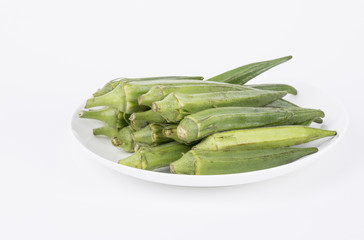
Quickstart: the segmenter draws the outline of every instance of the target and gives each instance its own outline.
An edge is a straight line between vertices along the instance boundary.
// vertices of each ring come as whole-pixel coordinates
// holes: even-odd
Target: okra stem
[[[133,134],[134,142],[139,143],[151,145],[156,145],[172,141],[172,139],[165,137],[162,132],[163,131],[163,127],[161,125],[152,123],[154,124],[150,124],[143,128],[137,131]]]
[[[191,147],[175,142],[169,143],[154,147],[143,147],[139,149],[139,150],[129,157],[123,159],[118,162],[120,164],[136,168],[143,169],[151,170],[162,167],[167,166],[172,162],[180,158],[185,152],[189,151]]]

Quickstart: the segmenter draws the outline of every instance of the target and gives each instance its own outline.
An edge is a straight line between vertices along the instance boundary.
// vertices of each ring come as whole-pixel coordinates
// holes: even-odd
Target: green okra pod
[[[100,106],[107,106],[114,107],[125,113],[131,113],[136,112],[143,111],[149,108],[138,104],[138,99],[140,95],[144,94],[149,91],[152,87],[160,85],[199,85],[204,81],[196,80],[178,80],[172,79],[170,80],[160,80],[138,81],[125,81],[121,82],[111,91],[103,95],[89,99],[87,100],[85,108],[88,108]],[[211,82],[204,82],[204,84],[211,84]]]
[[[111,138],[115,137],[117,135],[118,131],[116,128],[108,126],[109,125],[105,125],[105,126],[98,128],[94,128],[93,131],[93,135],[103,135],[108,137]]]
[[[232,91],[212,93],[188,94],[172,93],[160,101],[154,102],[152,105],[152,110],[158,113],[169,122],[177,122],[181,120],[186,116],[206,109],[218,107],[244,106],[249,107],[256,107],[263,106],[286,95],[286,92],[276,91],[254,90],[248,90],[244,91]]]
[[[134,121],[130,121],[130,127],[135,131],[141,130],[142,129],[148,125],[149,123],[147,121],[141,120],[132,120]]]
[[[186,144],[187,143],[183,141],[178,137],[177,132],[177,124],[164,124],[163,127],[162,133],[165,137],[170,138],[178,142]]]
[[[318,148],[274,148],[270,149],[244,150],[207,151],[201,150],[192,150],[183,155],[183,157],[176,161],[170,164],[170,169],[172,173],[182,174],[199,175],[231,174],[261,170],[275,167],[290,163],[304,156],[317,152]]]
[[[277,127],[267,127],[250,129],[236,130],[216,133],[207,137],[194,147],[194,149],[203,150],[212,150],[235,149],[260,149],[292,146],[305,143],[322,138],[337,135],[336,131],[332,131],[309,127],[303,126],[279,126]]]
[[[138,100],[139,105],[143,105],[151,107],[153,102],[159,101],[164,99],[168,94],[173,93],[181,93],[185,94],[204,93],[216,92],[233,91],[237,91],[252,90],[254,89],[243,86],[231,84],[207,84],[204,82],[198,85],[180,85],[168,86],[162,85],[156,86],[152,88],[146,93],[140,96]]]
[[[152,110],[146,110],[148,111],[140,112],[136,112],[131,114],[130,119],[131,122],[136,121],[145,121],[149,123],[166,123],[166,121],[161,115],[157,113]]]
[[[284,57],[267,61],[260,62],[248,64],[223,73],[211,78],[206,80],[207,81],[223,82],[235,84],[239,84],[243,85],[244,84],[253,78],[275,66],[276,66],[289,60],[293,57],[291,56],[286,56],[288,57]]]
[[[317,117],[323,117],[324,113],[320,110],[313,109],[293,108],[278,108],[234,107],[222,107],[220,108],[214,108],[201,111],[185,117],[179,124],[177,130],[178,138],[187,143],[193,142],[203,138],[214,133],[230,130],[262,127],[267,126],[290,125],[294,125],[302,123]]]
[[[295,95],[297,95],[297,90],[292,86],[285,84],[250,84],[244,86],[249,87],[262,90],[280,91],[285,91],[290,94]]]
[[[136,152],[132,155],[119,161],[118,163],[124,165],[136,168],[142,169],[151,170],[162,167],[167,166],[172,162],[180,158],[185,153],[190,150],[191,147],[186,145],[175,142],[170,142],[172,143],[168,143],[154,147],[142,147]]]
[[[168,142],[172,141],[172,139],[165,137],[162,132],[163,130],[163,126],[156,124],[152,123],[141,129],[133,133],[134,142],[137,143],[147,144],[151,146],[154,146],[159,144]]]
[[[95,97],[103,95],[111,91],[121,82],[129,81],[133,81],[160,80],[166,80],[171,79],[176,80],[180,79],[183,80],[187,79],[194,80],[203,80],[203,77],[199,76],[162,76],[160,77],[138,78],[118,78],[110,81],[104,85],[101,89],[97,90],[93,95]]]
[[[123,116],[123,113],[118,110],[118,109],[110,107],[104,107],[104,108],[96,110],[82,111],[78,113],[78,114],[80,118],[84,118],[93,119],[105,122],[108,126],[115,128],[122,128],[127,125],[127,124]]]
[[[279,99],[265,106],[266,107],[284,108],[300,108],[299,106],[291,102],[284,99]],[[321,123],[324,121],[319,117],[312,120],[317,123]]]
[[[122,148],[124,151],[129,152],[134,152],[135,143],[133,135],[134,135],[135,131],[129,126],[122,128],[117,134],[111,141],[114,146]]]

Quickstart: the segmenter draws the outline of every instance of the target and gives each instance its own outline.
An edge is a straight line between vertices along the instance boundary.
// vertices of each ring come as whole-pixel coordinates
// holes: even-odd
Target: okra
[[[145,106],[138,105],[138,97],[143,94],[149,91],[152,87],[160,85],[200,85],[202,81],[196,80],[175,80],[160,80],[138,81],[129,81],[121,82],[110,92],[100,96],[92,98],[87,100],[85,108],[88,108],[100,106],[107,106],[114,107],[125,113],[130,113],[143,111],[149,108]],[[203,84],[211,84],[210,82],[206,82]]]
[[[180,79],[185,80],[185,79],[196,80],[203,80],[203,77],[199,76],[161,76],[163,77],[159,77],[139,78],[118,78],[110,81],[100,89],[92,95],[95,97],[103,95],[113,90],[120,82],[125,81],[137,81],[156,80],[166,80],[171,79],[176,80]]]
[[[133,136],[133,135],[135,131],[129,126],[122,128],[117,134],[111,141],[114,146],[122,148],[124,151],[129,152],[134,152],[135,142]]]
[[[175,142],[169,143],[154,147],[142,147],[136,152],[132,155],[119,161],[118,163],[124,165],[131,167],[142,169],[151,170],[162,167],[167,166],[172,162],[182,157],[183,154],[190,150],[191,147]]]
[[[249,129],[237,130],[216,133],[207,137],[194,147],[194,149],[203,150],[240,149],[260,149],[292,146],[305,143],[322,138],[337,135],[336,131],[332,131],[309,127],[303,126],[280,126],[278,127],[269,127]]]
[[[93,119],[105,122],[108,126],[115,128],[122,128],[126,126],[127,124],[123,116],[123,113],[118,110],[118,109],[110,107],[104,107],[104,108],[97,110],[82,111],[78,114],[80,118],[84,118]]]
[[[284,99],[279,99],[265,106],[266,107],[285,108],[300,108],[299,106],[295,104]],[[321,123],[324,121],[319,117],[312,120],[317,123]]]
[[[164,124],[163,127],[162,133],[165,137],[170,138],[178,142],[186,144],[186,143],[179,138],[177,134],[177,124]]]
[[[153,146],[163,143],[169,142],[173,140],[172,139],[165,137],[162,132],[163,130],[163,126],[156,124],[153,123],[148,125],[140,130],[134,132],[133,137],[135,143],[139,143],[146,144]]]
[[[231,84],[208,84],[202,83],[199,85],[186,85],[182,86],[178,85],[172,86],[156,86],[152,88],[146,93],[140,96],[138,100],[139,105],[143,105],[151,107],[153,102],[159,101],[163,99],[170,93],[180,93],[187,94],[202,93],[217,92],[232,91],[236,91],[253,90],[252,88]]]
[[[223,82],[242,85],[244,84],[253,78],[275,66],[276,66],[289,60],[293,57],[291,56],[286,56],[288,57],[284,57],[267,61],[260,62],[248,64],[223,73],[209,79],[206,80],[208,81]]]
[[[152,103],[152,110],[158,113],[169,122],[177,122],[181,120],[186,116],[206,109],[220,107],[237,106],[256,107],[263,106],[286,95],[286,92],[276,91],[254,90],[248,90],[244,91],[232,91],[212,93],[187,94],[175,93],[170,94],[162,100]]]
[[[116,128],[111,127],[107,125],[104,126],[99,128],[94,128],[93,131],[93,135],[103,135],[108,137],[111,138],[115,137],[117,135],[118,131]]]
[[[178,138],[188,143],[196,141],[214,133],[230,130],[262,127],[266,126],[289,125],[293,125],[302,123],[317,117],[323,117],[324,113],[320,110],[313,109],[293,108],[266,108],[244,107],[224,107],[220,108],[214,108],[201,111],[185,117],[179,124],[177,130]]]
[[[297,95],[297,90],[292,86],[285,84],[252,84],[254,85],[249,84],[244,86],[249,87],[262,90],[280,91],[285,91],[290,94],[295,95]]]
[[[317,152],[318,148],[275,148],[271,149],[243,150],[208,151],[200,150],[192,150],[183,155],[183,157],[176,161],[170,164],[171,173],[197,175],[205,175],[228,174],[248,172],[272,168],[293,162],[302,157]]]
[[[141,120],[133,120],[135,121],[130,121],[130,127],[135,131],[141,130],[142,128],[146,127],[149,123],[147,121]]]
[[[152,110],[147,110],[149,111],[140,112],[136,112],[131,114],[130,118],[129,118],[131,122],[136,121],[145,121],[151,123],[165,123],[166,121],[161,115],[157,113]]]

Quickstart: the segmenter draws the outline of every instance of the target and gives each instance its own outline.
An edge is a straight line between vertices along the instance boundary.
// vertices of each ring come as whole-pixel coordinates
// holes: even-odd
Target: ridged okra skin
[[[100,89],[96,91],[93,95],[95,97],[103,95],[113,90],[120,82],[131,81],[137,81],[156,80],[166,80],[171,79],[175,80],[182,79],[180,80],[190,79],[197,80],[201,80],[205,79],[201,76],[161,76],[159,77],[139,78],[119,78],[112,80],[107,83]]]
[[[266,107],[284,108],[300,108],[299,106],[295,104],[284,99],[279,99],[265,106]],[[319,118],[315,118],[313,121],[317,123],[322,123],[323,121],[322,119],[318,117]]]
[[[118,84],[113,90],[103,95],[89,99],[87,100],[85,108],[88,108],[100,106],[107,106],[114,107],[120,110],[121,112],[130,113],[147,110],[149,108],[138,104],[138,97],[143,94],[149,91],[152,87],[160,85],[199,85],[202,83],[207,84],[211,84],[211,82],[205,82],[198,80],[181,80],[169,79],[167,80],[159,80],[137,81],[123,81]]]
[[[97,136],[98,135],[102,135],[106,136],[110,138],[112,138],[116,136],[118,132],[118,129],[113,127],[111,127],[107,125],[104,126],[99,128],[94,128],[93,131],[93,135]]]
[[[228,174],[248,172],[266,169],[275,167],[290,163],[304,156],[317,152],[318,148],[274,148],[272,149],[244,150],[207,151],[201,150],[192,150],[185,154],[184,154],[182,158],[170,164],[171,173],[197,175],[207,175]]]
[[[124,151],[129,152],[134,152],[135,145],[135,141],[134,140],[133,135],[135,131],[129,126],[122,128],[117,134],[111,141],[114,146],[122,148]]]
[[[147,121],[141,120],[132,120],[134,121],[130,121],[130,126],[134,131],[138,131],[142,129],[148,125],[149,123]]]
[[[253,78],[275,66],[276,66],[289,60],[293,57],[291,56],[286,56],[288,57],[284,57],[276,59],[260,62],[248,64],[223,73],[211,78],[206,80],[207,81],[223,82],[235,84],[239,84],[243,85],[244,84]]]
[[[183,154],[189,151],[191,147],[186,145],[175,142],[170,142],[172,143],[168,143],[154,147],[142,147],[136,152],[131,156],[121,160],[117,163],[131,167],[148,170],[152,170],[158,168],[168,166],[172,162],[182,157]]]
[[[244,91],[232,91],[213,93],[186,94],[174,93],[170,94],[162,100],[153,103],[152,109],[169,122],[177,122],[181,120],[186,116],[206,109],[220,107],[229,107],[233,106],[250,107],[256,107],[263,106],[286,95],[286,92],[277,91],[251,90]]]
[[[78,114],[80,118],[94,119],[97,120],[105,122],[108,126],[115,128],[122,128],[126,126],[127,124],[123,116],[123,113],[118,110],[118,109],[110,107],[104,107],[104,108],[96,110],[82,111]]]
[[[151,146],[154,146],[159,144],[173,141],[173,140],[164,136],[162,132],[164,127],[158,124],[150,124],[140,130],[137,131],[133,133],[134,142],[137,143],[147,144]]]
[[[185,117],[179,124],[177,130],[178,138],[188,143],[196,141],[214,133],[230,130],[252,128],[268,126],[287,125],[294,125],[302,123],[317,117],[323,117],[324,113],[320,110],[313,109],[293,108],[267,108],[245,107],[225,107],[221,108],[214,108],[205,110]]]
[[[248,87],[263,90],[280,91],[285,91],[290,94],[295,95],[297,95],[297,91],[294,87],[287,84],[250,84],[244,86]]]
[[[152,88],[146,93],[140,96],[138,100],[139,105],[143,105],[151,107],[153,102],[159,101],[164,99],[168,94],[173,93],[181,93],[185,94],[204,93],[216,92],[233,91],[237,91],[252,90],[254,89],[243,86],[231,84],[206,84],[204,82],[199,85],[195,85],[173,86],[156,86]]]
[[[337,135],[336,131],[332,131],[309,127],[303,126],[279,126],[277,127],[268,127],[249,129],[236,130],[217,133],[209,136],[193,147],[194,149],[203,150],[212,150],[235,149],[257,149],[272,148],[292,146],[305,143],[322,138]]]

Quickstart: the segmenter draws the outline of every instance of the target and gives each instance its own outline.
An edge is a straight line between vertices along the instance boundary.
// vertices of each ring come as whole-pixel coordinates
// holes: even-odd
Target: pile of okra
[[[170,76],[143,78],[119,78],[111,81],[94,93],[92,98],[88,99],[85,106],[86,110],[80,112],[79,117],[102,121],[106,124],[100,128],[93,129],[93,135],[103,135],[110,139],[113,145],[134,154],[117,162],[130,167],[148,170],[169,166],[170,173],[198,175],[229,174],[260,170],[275,167],[293,162],[300,158],[318,151],[317,147],[294,147],[317,139],[336,135],[336,131],[331,131],[310,127],[312,122],[319,124],[323,123],[324,111],[317,109],[303,108],[281,98],[288,94],[297,94],[297,90],[292,86],[285,84],[245,84],[250,80],[260,74],[293,58],[289,56],[281,58],[245,65],[205,80],[199,76]]]

